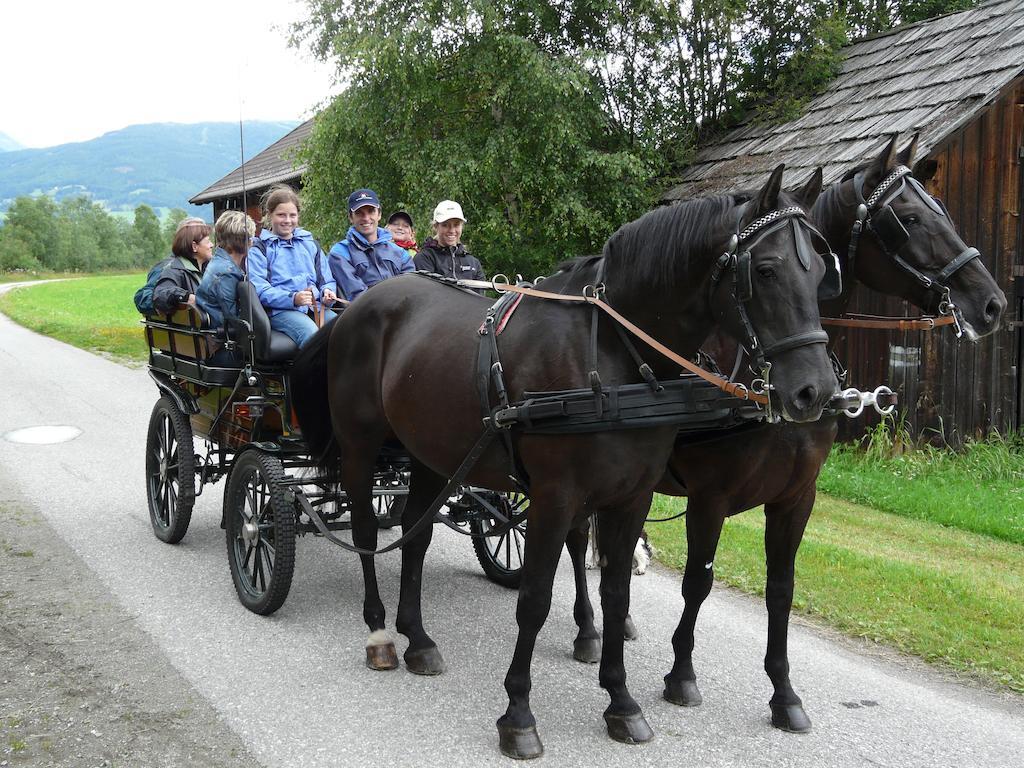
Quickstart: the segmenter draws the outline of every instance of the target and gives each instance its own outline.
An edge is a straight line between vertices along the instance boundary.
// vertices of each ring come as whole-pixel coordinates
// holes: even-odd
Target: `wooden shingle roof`
[[[277,183],[292,182],[300,178],[306,168],[304,164],[298,164],[294,158],[294,152],[310,134],[313,126],[313,118],[297,126],[297,127],[261,152],[244,163],[245,181],[245,189],[250,192],[266,188]],[[239,195],[243,192],[242,173],[244,166],[240,166],[189,200],[192,205],[200,205],[224,198]]]
[[[917,155],[922,158],[998,98],[1007,85],[1024,73],[1024,3],[1020,0],[992,0],[972,9],[900,27],[856,42],[844,48],[841,73],[827,90],[809,103],[799,118],[777,125],[750,123],[740,126],[700,151],[681,176],[681,182],[663,195],[665,201],[689,198],[711,191],[761,186],[772,168],[782,161],[787,165],[787,185],[808,179],[815,167],[823,166],[826,185],[841,177],[847,170],[877,153],[894,131],[906,138],[913,132],[920,132]]]

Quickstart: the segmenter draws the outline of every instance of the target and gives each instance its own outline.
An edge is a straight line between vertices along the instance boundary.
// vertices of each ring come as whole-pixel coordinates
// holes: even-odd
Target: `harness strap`
[[[980,257],[980,252],[975,248],[969,247],[946,266],[937,276],[936,282],[943,283],[957,271],[975,258]]]
[[[463,286],[473,288],[487,288],[502,292],[519,293],[536,298],[582,304],[591,304],[598,307],[632,334],[663,356],[718,387],[730,395],[752,401],[763,405],[768,402],[768,396],[751,392],[744,385],[730,382],[705,370],[668,348],[631,322],[595,295],[567,295],[507,284],[496,284],[490,281],[462,280],[458,282]]]
[[[955,318],[949,315],[938,317],[898,318],[858,316],[853,316],[846,318],[821,318],[821,324],[836,327],[884,330],[917,331],[929,331],[935,328],[955,324]]]
[[[763,354],[766,356],[790,350],[802,346],[819,343],[824,344],[828,344],[828,336],[826,332],[822,331],[811,331],[800,334],[795,334],[763,347]]]

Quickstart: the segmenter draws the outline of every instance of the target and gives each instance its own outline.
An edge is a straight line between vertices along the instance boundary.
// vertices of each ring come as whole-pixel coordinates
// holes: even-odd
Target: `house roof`
[[[294,152],[310,134],[313,124],[313,118],[300,125],[258,154],[189,200],[192,205],[200,205],[219,199],[240,195],[243,191],[243,167],[245,177],[244,189],[250,192],[265,188],[277,183],[289,182],[300,178],[306,169],[306,165],[295,162]]]
[[[1024,72],[1024,4],[1019,0],[992,0],[975,8],[904,26],[852,43],[844,49],[841,73],[826,90],[807,105],[800,117],[779,125],[748,123],[735,129],[700,151],[681,176],[681,183],[664,194],[665,201],[684,199],[714,190],[756,188],[779,162],[786,163],[788,183],[807,179],[817,166],[823,166],[825,184],[835,181],[850,168],[878,153],[891,134],[920,133],[917,154],[922,158],[999,97],[1004,88]]]

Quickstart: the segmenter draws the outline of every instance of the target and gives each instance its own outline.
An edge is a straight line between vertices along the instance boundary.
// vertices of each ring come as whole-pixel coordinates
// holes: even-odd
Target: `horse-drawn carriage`
[[[413,275],[385,281],[347,309],[329,335],[322,330],[303,348],[291,382],[252,294],[242,295],[242,321],[232,334],[247,356],[242,370],[205,367],[204,333],[177,319],[148,322],[152,375],[162,393],[151,421],[146,471],[154,530],[161,539],[176,542],[186,529],[195,490],[185,477],[205,483],[228,474],[223,513],[232,572],[240,598],[252,610],[266,614],[281,605],[291,579],[295,534],[313,532],[331,538],[349,511],[356,552],[372,554],[381,520],[391,524],[406,492],[402,538],[380,551],[404,544],[397,630],[410,640],[404,658],[410,672],[431,675],[446,668],[441,653],[422,624],[422,567],[435,514],[464,481],[504,492],[469,490],[441,519],[477,533],[519,534],[520,489],[530,489],[528,555],[517,537],[483,552],[505,557],[506,582],[519,580],[512,553],[524,564],[516,617],[520,635],[505,682],[509,706],[497,723],[501,752],[522,759],[544,753],[529,700],[532,654],[550,605],[555,568],[565,544],[581,568],[579,524],[593,514],[601,526],[603,632],[598,634],[585,589],[577,596],[578,658],[601,662],[599,680],[612,699],[604,717],[610,737],[627,744],[648,741],[654,735],[627,687],[622,647],[629,606],[630,556],[655,491],[688,496],[689,556],[683,583],[685,609],[672,643],[676,661],[665,679],[665,700],[690,707],[701,702],[692,661],[694,622],[713,581],[712,565],[723,517],[765,503],[769,626],[765,669],[773,685],[772,724],[785,730],[806,731],[811,725],[790,682],[786,643],[796,551],[814,500],[815,479],[836,434],[831,413],[892,405],[890,391],[837,393],[837,372],[829,358],[817,308],[855,278],[941,315],[971,340],[997,329],[1005,301],[973,250],[960,241],[944,210],[909,174],[913,145],[897,157],[894,138],[876,162],[856,169],[822,194],[820,174],[794,193],[781,191],[781,165],[759,191],[715,196],[653,212],[613,234],[601,256],[578,260],[536,289],[516,285],[495,305]],[[692,357],[714,327],[722,328],[749,353],[757,379],[746,385],[698,370],[674,349]],[[367,663],[378,670],[399,665],[369,556],[364,557],[363,616],[368,628]],[[713,449],[678,440],[682,431],[725,428]],[[197,461],[190,452],[193,426],[210,450]],[[396,436],[414,458],[388,454],[387,446]],[[347,494],[335,494],[329,467],[337,469]],[[731,428],[761,420],[767,427],[756,433]],[[409,385],[426,395],[419,405],[406,400]]]
[[[196,498],[208,486],[226,477],[221,524],[226,532],[229,566],[239,599],[247,609],[266,616],[282,605],[289,591],[294,567],[296,537],[307,534],[330,536],[351,527],[344,493],[319,472],[295,421],[287,370],[298,350],[290,338],[272,329],[250,283],[242,282],[238,293],[242,319],[231,322],[227,343],[239,351],[244,364],[238,367],[218,367],[207,363],[215,345],[226,343],[222,333],[203,329],[199,310],[184,305],[171,315],[151,315],[144,322],[149,350],[149,372],[160,393],[149,422],[146,453],[146,486],[151,523],[157,539],[177,544],[187,532]],[[502,495],[467,486],[447,506],[441,519],[458,530],[473,533],[473,548],[485,574],[498,584],[516,587],[522,563],[525,522],[499,528],[503,522],[520,517],[527,500],[521,495]],[[410,459],[399,446],[388,445],[378,455],[374,475],[374,510],[381,529],[400,524],[408,489]],[[205,450],[195,452],[193,438],[198,438]]]

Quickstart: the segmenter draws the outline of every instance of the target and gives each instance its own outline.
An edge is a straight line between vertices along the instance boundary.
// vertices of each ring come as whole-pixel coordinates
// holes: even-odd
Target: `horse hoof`
[[[639,631],[632,619],[628,614],[624,623],[624,639],[631,641],[639,638]]]
[[[703,699],[695,680],[675,680],[666,678],[663,696],[669,702],[680,706],[689,707],[694,707],[702,704]]]
[[[799,733],[805,733],[811,731],[811,722],[801,704],[777,705],[771,704],[772,715],[771,722],[774,727],[788,732]]]
[[[631,744],[639,744],[648,742],[654,738],[654,732],[640,712],[630,715],[621,715],[605,712],[604,716],[609,736],[620,743]]]
[[[404,655],[404,660],[409,671],[415,674],[429,676],[438,675],[445,671],[446,665],[442,656],[436,646],[415,650],[407,650]]]
[[[497,725],[499,736],[499,747],[502,754],[515,759],[531,759],[540,757],[543,753],[543,747],[535,726],[531,726],[523,728],[504,725],[500,719]]]
[[[396,669],[399,665],[397,654],[394,644],[390,642],[383,644],[366,645],[366,663],[369,668],[375,670],[384,671]]]
[[[600,661],[602,646],[600,638],[578,638],[574,641],[573,658],[577,661],[590,664],[596,663]]]

